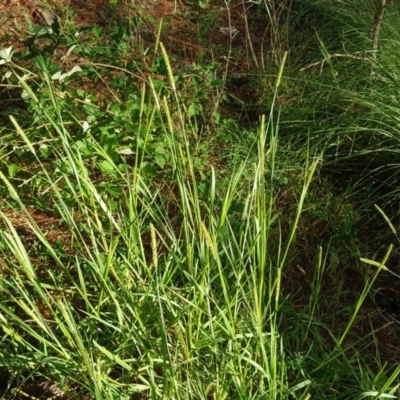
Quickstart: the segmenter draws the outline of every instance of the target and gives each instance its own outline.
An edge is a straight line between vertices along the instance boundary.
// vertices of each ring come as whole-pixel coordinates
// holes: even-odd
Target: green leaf
[[[14,178],[18,171],[19,171],[19,167],[17,165],[13,164],[12,164],[8,166],[8,173],[10,178]]]
[[[161,168],[164,168],[166,162],[165,157],[160,154],[156,154],[155,157],[155,161],[157,165]]]
[[[112,174],[114,173],[114,168],[112,164],[108,161],[105,160],[100,163],[99,164],[100,169],[104,172],[111,175]]]

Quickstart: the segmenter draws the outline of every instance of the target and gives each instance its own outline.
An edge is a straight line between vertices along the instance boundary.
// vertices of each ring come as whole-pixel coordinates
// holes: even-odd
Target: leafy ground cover
[[[0,393],[3,399],[356,399],[399,398],[398,258],[398,101],[398,11],[393,3],[360,1],[298,1],[283,2],[99,2],[49,2],[46,6],[32,1],[1,3],[0,182],[0,299]]]

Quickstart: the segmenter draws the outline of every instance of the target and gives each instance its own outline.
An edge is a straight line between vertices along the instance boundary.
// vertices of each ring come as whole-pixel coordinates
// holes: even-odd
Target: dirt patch
[[[46,5],[32,0],[4,0],[0,5],[0,39],[3,47],[12,46],[17,50],[24,50],[24,41],[32,31],[39,26],[49,27],[53,21],[58,21],[61,27],[74,26],[78,28],[97,25],[107,27],[112,21],[125,23],[134,17],[143,22],[143,33],[151,33],[147,37],[148,45],[151,35],[154,43],[156,33],[162,23],[161,37],[170,53],[182,57],[181,61],[189,62],[209,60],[224,61],[231,55],[233,59],[244,54],[245,58],[238,58],[237,63],[231,62],[235,70],[248,71],[251,65],[259,63],[264,43],[268,42],[269,29],[266,16],[254,11],[254,7],[250,7],[242,2],[227,6],[219,5],[211,5],[205,10],[196,10],[183,4],[167,0],[139,1],[134,5],[111,6],[108,0],[95,0],[84,2],[75,0],[67,1],[48,1]]]

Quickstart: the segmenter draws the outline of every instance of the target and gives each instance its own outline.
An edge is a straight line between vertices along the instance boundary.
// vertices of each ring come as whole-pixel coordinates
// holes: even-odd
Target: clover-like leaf
[[[59,71],[52,75],[52,79],[55,80],[57,80],[61,82],[67,77],[68,77],[77,72],[81,72],[83,70],[78,66],[74,66],[69,72],[63,73],[60,71]]]
[[[0,52],[0,56],[1,60],[0,61],[0,65],[3,64],[10,62],[11,62],[11,58],[14,52],[13,48],[11,45],[10,47],[1,49]]]

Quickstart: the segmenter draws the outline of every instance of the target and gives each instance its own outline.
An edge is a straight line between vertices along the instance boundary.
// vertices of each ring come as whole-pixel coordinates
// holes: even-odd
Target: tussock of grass
[[[6,176],[0,176],[40,244],[42,259],[39,265],[34,265],[17,232],[4,213],[3,258],[7,273],[2,276],[1,316],[5,350],[2,356],[2,365],[12,370],[16,377],[29,373],[36,378],[58,382],[66,393],[89,392],[97,398],[128,397],[140,392],[151,396],[205,398],[209,396],[250,398],[287,396],[291,392],[307,394],[305,388],[291,384],[280,365],[284,352],[278,328],[279,311],[282,305],[281,282],[288,250],[292,243],[304,199],[318,160],[312,161],[307,173],[291,235],[281,246],[278,257],[272,255],[268,245],[270,233],[277,217],[273,212],[274,192],[271,183],[277,149],[275,132],[263,124],[259,136],[259,164],[240,163],[234,168],[222,198],[216,199],[217,174],[213,171],[208,193],[202,199],[198,194],[192,155],[182,116],[174,125],[171,114],[181,112],[178,97],[172,106],[153,89],[139,113],[150,112],[166,124],[162,126],[173,162],[172,176],[176,183],[174,204],[179,213],[173,218],[169,214],[166,201],[156,187],[144,184],[142,156],[138,147],[136,154],[135,168],[126,168],[124,174],[96,141],[92,138],[97,158],[108,162],[113,178],[121,188],[118,203],[103,200],[98,181],[91,180],[89,170],[62,120],[56,96],[53,101],[54,112],[41,108],[36,96],[32,95],[38,115],[46,121],[51,140],[56,143],[54,165],[62,161],[68,166],[55,181],[36,152],[34,146],[16,120],[12,120],[18,133],[41,167],[48,186],[48,198],[75,240],[70,254],[60,256],[31,216],[27,208]],[[252,182],[243,188],[242,183],[246,166],[252,167]],[[242,213],[232,212],[233,202],[244,204]],[[66,203],[67,197],[75,199],[73,207]],[[147,125],[145,135],[153,128]]]
[[[354,40],[351,52],[366,51],[367,1],[359,8],[364,19],[358,21],[337,2],[294,2],[293,16],[280,10],[286,29],[291,25],[283,16],[299,17],[303,11],[314,23],[321,14],[327,31],[314,36],[316,46],[301,60],[309,65],[316,62],[315,53],[325,62],[319,72],[312,66],[293,76],[299,59],[287,56],[284,46],[276,50],[280,63],[272,88],[268,87],[268,107],[250,137],[242,138],[239,127],[225,121],[206,100],[223,98],[223,87],[209,68],[194,78],[175,71],[162,40],[160,24],[151,66],[153,73],[134,82],[128,67],[116,66],[109,81],[100,63],[82,67],[54,83],[54,67],[46,55],[39,55],[31,72],[10,57],[5,64],[8,79],[23,90],[27,114],[11,115],[0,174],[3,203],[0,213],[0,376],[5,376],[0,392],[5,399],[33,396],[33,385],[50,386],[64,398],[127,399],[338,399],[397,398],[399,367],[381,355],[381,334],[397,333],[394,324],[380,324],[380,314],[368,297],[383,274],[398,278],[390,266],[393,247],[389,244],[380,258],[352,257],[352,270],[340,256],[357,251],[353,191],[336,197],[333,182],[319,171],[340,173],[374,159],[376,163],[353,180],[358,184],[389,165],[397,172],[393,159],[397,144],[396,59],[380,57],[374,63],[354,57],[330,57],[340,40]],[[90,77],[101,75],[113,101],[107,108],[95,96],[74,88],[74,74]],[[54,226],[38,222],[32,206],[45,210]],[[375,211],[396,235],[395,223],[382,207]],[[371,205],[376,196],[354,184],[354,193],[367,193],[364,204]],[[339,26],[328,19],[333,14],[342,24],[340,37],[332,35]],[[212,110],[212,121],[202,130],[208,116],[203,110]],[[121,49],[127,43],[121,35]],[[388,49],[394,44],[385,38]]]

